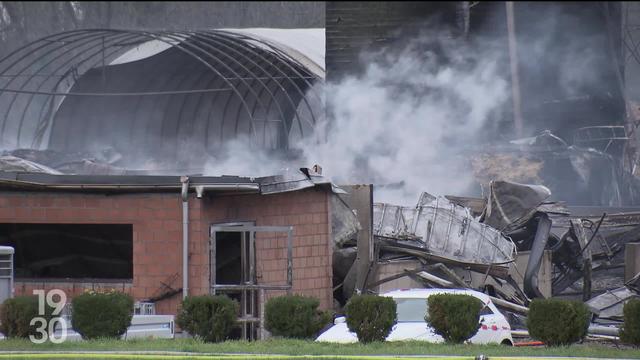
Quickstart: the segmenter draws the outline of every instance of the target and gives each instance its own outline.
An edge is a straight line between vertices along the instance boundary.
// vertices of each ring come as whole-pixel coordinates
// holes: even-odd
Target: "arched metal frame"
[[[152,126],[159,128],[161,142],[168,136],[178,136],[183,127],[187,134],[202,131],[206,150],[228,141],[224,134],[228,121],[236,136],[240,134],[240,119],[248,119],[249,135],[256,143],[266,144],[267,133],[275,121],[281,148],[288,148],[287,140],[295,121],[301,137],[316,125],[319,109],[314,109],[308,97],[321,98],[314,85],[322,79],[272,43],[245,34],[216,30],[190,31],[153,31],[98,29],[68,31],[48,36],[21,47],[0,60],[0,143],[1,147],[42,147],[60,104],[72,96],[96,95],[73,91],[75,84],[60,91],[61,84],[73,77],[74,82],[91,70],[107,68],[113,60],[139,45],[155,40],[166,44],[192,60],[197,73],[184,75],[179,69],[171,69],[161,83],[156,79],[142,79],[139,86],[153,92],[159,88],[165,90],[160,96],[145,98],[144,94],[99,92],[105,95],[138,96],[127,108],[132,112],[129,141],[142,143],[148,141],[134,138],[134,131],[150,132]],[[142,115],[143,108],[160,107],[165,111],[160,123],[135,123]],[[213,117],[222,119],[216,124],[220,128],[211,128]],[[99,129],[85,129],[97,132],[109,124],[101,124]],[[73,116],[76,108],[67,112]],[[73,124],[79,127],[92,124]],[[197,123],[192,118],[204,119]],[[212,133],[217,134],[216,139],[210,137]]]

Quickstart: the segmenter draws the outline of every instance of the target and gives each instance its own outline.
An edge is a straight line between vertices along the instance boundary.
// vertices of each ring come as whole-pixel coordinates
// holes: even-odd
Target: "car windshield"
[[[397,305],[397,322],[413,322],[420,321],[425,322],[424,318],[427,312],[427,303],[426,299],[404,298],[393,298]]]

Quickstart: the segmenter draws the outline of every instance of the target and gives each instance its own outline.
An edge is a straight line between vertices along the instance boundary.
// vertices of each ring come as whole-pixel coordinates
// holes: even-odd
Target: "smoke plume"
[[[457,194],[468,193],[473,184],[471,169],[461,152],[468,147],[479,144],[480,133],[489,126],[508,99],[508,84],[505,69],[500,67],[499,51],[495,51],[495,44],[488,40],[473,42],[444,33],[432,33],[412,39],[399,48],[388,48],[361,56],[366,68],[361,74],[347,77],[336,83],[326,83],[324,91],[328,119],[317,125],[312,139],[304,139],[295,145],[302,155],[300,161],[288,163],[252,151],[248,153],[246,144],[241,141],[232,141],[222,162],[210,163],[206,171],[213,174],[232,173],[242,175],[273,174],[303,166],[322,165],[324,174],[336,183],[374,183],[375,200],[413,205],[422,191],[438,194]]]

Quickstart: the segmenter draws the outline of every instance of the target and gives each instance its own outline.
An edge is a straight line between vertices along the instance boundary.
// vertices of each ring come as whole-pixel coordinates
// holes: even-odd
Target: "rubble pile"
[[[107,175],[124,175],[128,173],[126,169],[115,164],[123,158],[121,154],[111,148],[107,148],[91,153],[86,152],[76,153],[64,153],[52,150],[20,149],[5,151],[0,151],[0,171],[29,172],[53,174],[59,175],[64,174]]]
[[[340,241],[335,243],[334,276],[338,299],[345,301],[355,291],[379,292],[388,282],[396,286],[403,277],[412,286],[442,288],[469,288],[487,293],[510,320],[514,328],[523,328],[528,305],[533,298],[556,297],[585,300],[595,315],[594,323],[604,325],[620,325],[622,318],[622,306],[625,300],[640,296],[640,274],[624,283],[624,256],[626,244],[640,241],[640,213],[604,213],[599,216],[575,216],[564,203],[548,201],[552,191],[543,186],[522,184],[508,181],[491,181],[487,198],[468,198],[451,196],[437,197],[423,192],[414,208],[382,203],[373,205],[373,243],[375,256],[365,287],[358,289],[355,285],[355,272],[357,252],[355,237],[345,241],[346,230],[341,231]]]

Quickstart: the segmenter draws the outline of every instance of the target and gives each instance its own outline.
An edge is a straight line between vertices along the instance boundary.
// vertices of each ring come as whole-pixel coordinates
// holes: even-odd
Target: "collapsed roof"
[[[113,146],[118,152],[143,158],[177,160],[181,151],[196,157],[214,152],[231,139],[246,136],[252,145],[264,149],[287,149],[290,141],[310,133],[320,114],[320,95],[314,86],[324,80],[324,54],[317,49],[324,49],[324,29],[265,29],[178,31],[151,31],[89,29],[70,31],[52,35],[26,45],[0,60],[0,144],[6,149],[18,148],[49,149],[63,152],[93,150],[97,146]]]

